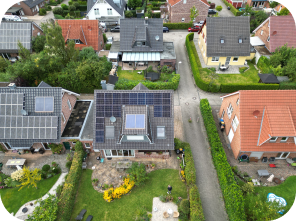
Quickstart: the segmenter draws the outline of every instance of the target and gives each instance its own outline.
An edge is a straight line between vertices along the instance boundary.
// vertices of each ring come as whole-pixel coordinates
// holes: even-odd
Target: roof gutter
[[[222,100],[227,97],[234,95],[239,94],[239,91],[236,92],[222,96],[219,97],[222,99]]]

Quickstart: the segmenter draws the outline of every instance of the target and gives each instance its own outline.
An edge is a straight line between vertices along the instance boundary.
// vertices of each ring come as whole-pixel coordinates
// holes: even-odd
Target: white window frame
[[[237,116],[235,116],[232,121],[232,126],[235,133],[238,127],[239,123]]]
[[[182,22],[185,22],[185,18],[182,18]]]
[[[231,127],[229,131],[227,138],[228,137],[229,142],[231,143],[234,137],[234,133]]]
[[[269,142],[271,143],[275,143],[277,141],[278,137],[274,137],[276,139],[272,140],[273,137],[272,137],[271,137]]]
[[[165,139],[166,138],[165,127],[166,126],[157,126],[157,138],[160,139]],[[158,129],[164,129],[163,136],[159,136]]]
[[[219,58],[221,57],[212,57],[212,62],[219,62]]]
[[[239,105],[239,97],[236,102],[237,105]]]
[[[222,44],[226,43],[225,42],[225,41],[222,37],[220,40],[221,45]]]
[[[268,36],[267,41],[268,43],[270,40],[270,36]]]
[[[225,114],[225,110],[223,109],[222,113],[221,118],[223,118]]]
[[[283,141],[283,137],[282,137],[280,142],[282,143],[286,143],[289,137],[286,137],[285,141],[284,139]]]
[[[100,15],[99,10],[99,8],[95,8],[94,11],[95,16],[96,15]]]
[[[238,41],[239,44],[243,43],[243,39],[241,38],[239,38]]]
[[[230,119],[233,112],[233,108],[231,103],[230,103],[227,109],[227,114],[229,118]]]
[[[90,143],[85,143],[84,144],[85,148],[90,149],[91,148]],[[88,146],[86,145],[88,144]]]
[[[70,111],[71,109],[72,111],[72,106],[69,99],[68,98],[67,103]]]
[[[66,119],[62,111],[63,124],[64,123],[65,124],[66,123]]]
[[[263,35],[263,29],[262,29],[260,34]]]
[[[108,15],[112,15],[112,8],[107,8],[107,13]]]
[[[233,62],[238,62],[239,58],[240,57],[233,57]],[[237,59],[236,61],[234,60]]]

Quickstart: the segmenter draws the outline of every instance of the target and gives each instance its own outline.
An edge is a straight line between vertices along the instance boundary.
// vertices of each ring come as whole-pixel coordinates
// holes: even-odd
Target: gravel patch
[[[175,210],[176,212],[178,211],[178,207],[175,203],[171,202],[168,202],[164,203],[160,201],[159,197],[155,197],[153,198],[152,215],[152,221],[178,221],[178,218],[173,218],[173,217],[172,213],[169,218],[165,218],[163,217],[163,213],[168,211],[168,209],[170,209],[174,212]],[[157,208],[157,211],[154,211],[154,208]]]

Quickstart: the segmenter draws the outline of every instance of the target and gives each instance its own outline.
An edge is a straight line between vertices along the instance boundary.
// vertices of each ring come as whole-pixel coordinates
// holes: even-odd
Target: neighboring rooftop
[[[168,0],[168,3],[172,6],[173,6],[179,2],[183,1],[182,2],[184,1],[182,0]],[[205,5],[210,6],[208,2],[206,1],[208,0],[198,0],[204,3]]]
[[[125,5],[126,7],[126,1],[124,0],[87,0],[87,14],[97,2],[99,3],[103,3],[104,1],[108,4],[117,12],[122,16],[123,16]]]
[[[94,105],[94,101],[90,106],[88,113],[86,117],[87,117],[86,122],[85,120],[83,131],[82,131],[80,139],[83,140],[89,140],[93,141],[93,127],[94,121],[93,117]]]
[[[263,82],[261,83],[267,83],[278,84],[280,83],[276,76],[273,74],[258,74],[258,77],[259,75],[261,81]]]
[[[27,1],[22,1],[31,8],[45,1],[46,0],[25,0]]]
[[[163,51],[160,55],[160,59],[176,59],[176,56],[173,42],[163,42]]]
[[[7,13],[15,13],[21,10],[23,8],[19,7],[13,7],[9,8],[6,12]]]
[[[266,49],[265,45],[261,46],[254,46],[255,50],[261,55],[265,55],[270,56],[271,54],[267,48]]]

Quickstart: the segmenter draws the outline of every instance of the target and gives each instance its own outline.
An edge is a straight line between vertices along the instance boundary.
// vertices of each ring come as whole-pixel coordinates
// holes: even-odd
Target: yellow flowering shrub
[[[181,170],[181,174],[182,178],[186,179],[185,178],[185,174],[184,170]]]
[[[18,170],[12,173],[11,174],[11,178],[16,181],[18,181],[23,177],[24,173],[24,171],[22,170]]]
[[[134,181],[130,181],[129,177],[124,179],[124,184],[120,186],[119,187],[114,189],[115,188],[109,188],[109,189],[104,191],[103,197],[107,202],[111,202],[112,200],[117,198],[120,199],[122,195],[124,195],[128,193],[133,188],[135,184]]]

